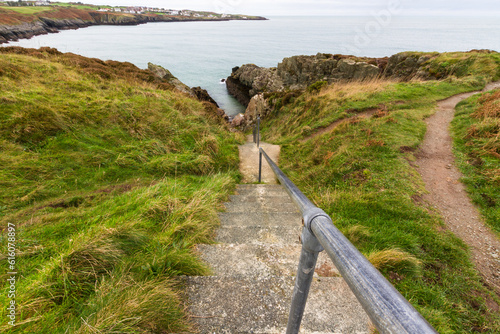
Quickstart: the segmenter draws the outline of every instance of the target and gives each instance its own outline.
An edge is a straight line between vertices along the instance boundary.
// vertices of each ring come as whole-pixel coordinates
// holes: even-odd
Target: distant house
[[[51,2],[50,4],[50,1],[35,1],[35,6],[50,6]]]

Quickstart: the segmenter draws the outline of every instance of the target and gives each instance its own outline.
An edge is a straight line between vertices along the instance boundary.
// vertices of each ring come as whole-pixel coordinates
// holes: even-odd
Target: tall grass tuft
[[[391,271],[401,275],[402,276],[421,276],[422,272],[422,261],[418,259],[414,256],[398,249],[387,249],[380,251],[374,251],[367,255],[367,259],[371,262],[374,267],[383,272],[387,272]]]
[[[14,222],[18,233],[18,270],[22,275],[17,284],[18,315],[15,327],[1,325],[0,331],[7,333],[154,333],[181,332],[190,330],[181,295],[180,275],[203,275],[209,271],[199,258],[193,246],[198,243],[210,243],[218,223],[217,213],[239,179],[237,145],[241,139],[228,131],[227,126],[215,117],[209,117],[205,105],[180,93],[148,71],[139,69],[132,64],[92,59],[47,48],[37,50],[7,47],[0,50],[0,229]],[[7,291],[1,288],[0,305],[8,305]],[[8,239],[0,235],[0,248],[6,249]],[[0,318],[5,318],[6,310],[1,308]]]

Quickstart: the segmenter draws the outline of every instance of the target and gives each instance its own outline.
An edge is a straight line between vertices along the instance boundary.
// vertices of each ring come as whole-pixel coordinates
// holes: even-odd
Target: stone
[[[219,107],[219,106],[215,100],[210,96],[207,90],[203,89],[200,87],[192,87],[191,90],[197,98],[198,100],[208,102],[214,104],[218,109]]]
[[[192,97],[196,97],[196,96],[190,87],[189,87],[183,83],[178,79],[168,70],[159,65],[151,64],[153,63],[148,63],[148,70],[152,72],[156,76],[166,81],[170,84],[174,86],[177,91],[184,93]]]
[[[240,127],[244,125],[245,123],[245,118],[244,114],[241,114],[241,113],[234,117],[231,123],[232,126],[235,127]]]
[[[275,68],[263,68],[253,64],[247,64],[240,67],[233,68],[233,73],[226,79],[226,85],[230,94],[234,96],[237,100],[245,106],[248,106],[251,98],[255,95],[264,92],[268,92],[279,91],[283,89],[283,85],[282,81],[278,76]]]

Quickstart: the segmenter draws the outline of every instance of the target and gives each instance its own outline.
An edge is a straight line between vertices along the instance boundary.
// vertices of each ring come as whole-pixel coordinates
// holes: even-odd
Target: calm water
[[[319,53],[338,53],[378,57],[391,55],[403,51],[467,51],[473,49],[491,49],[500,51],[500,21],[496,18],[443,18],[401,17],[396,16],[377,20],[373,17],[273,17],[268,21],[193,22],[171,23],[153,23],[137,26],[98,26],[41,36],[8,44],[30,47],[52,46],[63,52],[71,52],[91,57],[131,62],[141,68],[146,68],[148,62],[158,64],[168,69],[188,86],[200,86],[206,89],[229,115],[243,111],[243,107],[227,94],[225,85],[220,83],[220,79],[229,76],[233,67],[248,63],[268,67],[275,66],[285,57],[302,54],[309,55]]]

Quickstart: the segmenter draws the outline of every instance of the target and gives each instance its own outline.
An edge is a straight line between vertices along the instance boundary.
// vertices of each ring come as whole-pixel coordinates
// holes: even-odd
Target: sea
[[[244,112],[244,107],[228,94],[223,80],[230,75],[233,67],[251,63],[265,67],[275,67],[283,58],[298,55],[314,55],[318,53],[345,54],[359,56],[382,57],[405,51],[468,51],[472,49],[487,49],[500,51],[500,19],[493,17],[414,17],[400,16],[388,12],[362,17],[271,17],[265,21],[189,22],[151,23],[135,26],[95,26],[40,36],[3,45],[12,45],[34,48],[45,46],[53,47],[63,52],[69,52],[105,60],[114,60],[130,62],[141,68],[147,68],[149,62],[165,67],[183,82],[191,87],[200,86],[208,91],[229,116]]]

